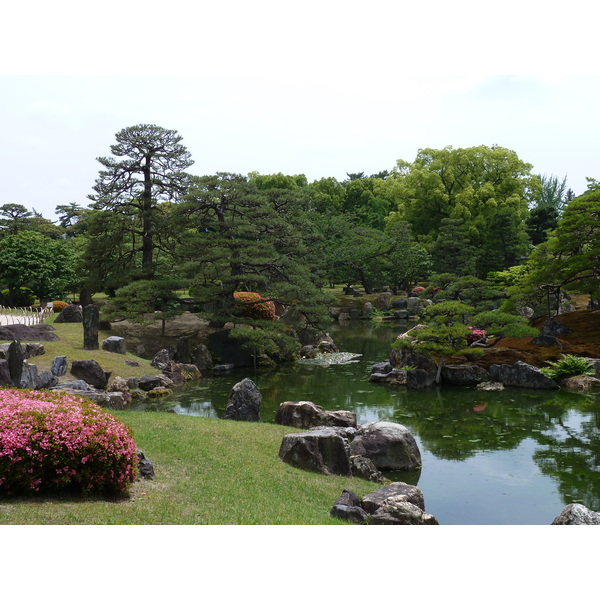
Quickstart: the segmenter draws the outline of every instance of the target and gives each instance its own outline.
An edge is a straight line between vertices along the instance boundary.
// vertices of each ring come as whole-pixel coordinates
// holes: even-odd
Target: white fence
[[[53,307],[35,308],[31,307],[23,308],[13,308],[0,306],[0,325],[6,325],[21,324],[30,326],[42,323],[44,319],[53,314]]]

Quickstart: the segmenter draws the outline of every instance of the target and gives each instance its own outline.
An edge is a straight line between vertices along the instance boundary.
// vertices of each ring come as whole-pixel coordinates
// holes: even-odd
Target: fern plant
[[[595,375],[595,370],[593,366],[587,358],[566,354],[562,354],[560,359],[556,361],[547,361],[548,367],[544,367],[540,370],[545,374],[553,379],[558,380],[578,375]]]

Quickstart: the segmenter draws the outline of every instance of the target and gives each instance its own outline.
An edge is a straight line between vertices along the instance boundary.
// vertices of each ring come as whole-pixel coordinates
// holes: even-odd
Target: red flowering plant
[[[0,494],[8,495],[53,492],[64,490],[75,491],[85,494],[124,494],[137,478],[138,461],[137,448],[129,428],[115,417],[87,399],[65,394],[29,390],[1,389],[0,394]]]
[[[274,302],[268,300],[257,293],[251,292],[234,292],[233,296],[236,301],[245,304],[243,307],[243,315],[247,317],[262,320],[276,321],[276,317],[275,306]]]
[[[413,294],[414,293],[415,293],[419,294],[425,290],[425,287],[421,286],[417,286],[412,289]]]
[[[487,333],[485,329],[476,329],[471,326],[467,326],[470,331],[467,337],[467,342],[469,345],[475,342],[481,341],[482,342],[486,341]]]

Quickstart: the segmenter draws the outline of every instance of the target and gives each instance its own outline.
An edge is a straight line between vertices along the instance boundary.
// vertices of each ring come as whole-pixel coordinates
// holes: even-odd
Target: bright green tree
[[[12,297],[16,289],[23,287],[29,287],[35,293],[40,300],[59,299],[76,287],[78,280],[73,267],[74,258],[68,245],[59,240],[54,240],[34,231],[21,231],[15,234],[6,236],[0,240],[0,279],[9,291],[9,302],[12,306]]]

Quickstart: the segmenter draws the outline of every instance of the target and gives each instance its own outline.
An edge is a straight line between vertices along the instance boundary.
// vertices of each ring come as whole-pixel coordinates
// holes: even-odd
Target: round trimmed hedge
[[[244,303],[243,310],[243,315],[247,317],[263,320],[275,321],[277,319],[276,314],[276,310],[274,302],[268,300],[257,293],[253,292],[233,292],[234,299],[238,302]]]
[[[131,483],[137,479],[138,459],[136,445],[129,427],[94,403],[81,397],[60,393],[11,389],[0,389],[0,494],[12,495],[51,492],[67,490],[90,494],[125,494]]]

